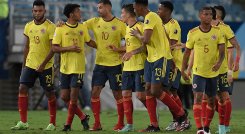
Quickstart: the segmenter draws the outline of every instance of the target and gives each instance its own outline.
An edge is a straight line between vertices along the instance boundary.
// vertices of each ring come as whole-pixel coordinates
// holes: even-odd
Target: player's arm
[[[194,50],[192,50],[189,58],[189,63],[187,68],[187,72],[186,72],[188,76],[192,77],[191,76],[191,71],[193,66],[194,60]]]
[[[182,66],[181,70],[181,74],[185,81],[189,81],[189,77],[188,76],[185,72],[186,68],[187,70],[189,58],[191,53],[191,49],[187,48],[186,47],[183,57]]]
[[[229,42],[233,45],[231,46],[235,47],[236,51],[236,58],[234,62],[234,66],[233,70],[236,71],[240,70],[239,69],[239,65],[240,57],[241,53],[240,46],[236,38],[237,37],[232,37],[234,38],[229,39]],[[228,63],[229,65],[229,60]]]
[[[57,53],[70,52],[75,52],[79,53],[81,50],[81,48],[79,46],[75,45],[70,46],[66,47],[62,47],[58,44],[53,44],[52,47],[53,52]]]
[[[87,45],[91,47],[96,49],[97,47],[96,42],[93,40],[88,41],[90,42],[86,42]]]
[[[213,65],[212,70],[216,72],[217,71],[218,71],[224,59],[225,55],[225,44],[223,43],[218,45],[219,52],[219,56],[218,60],[214,66]]]
[[[45,68],[46,65],[54,55],[54,53],[51,48],[48,54],[44,60],[41,64],[36,70],[38,72],[42,72]],[[52,40],[50,40],[50,44],[52,48],[52,41]]]
[[[109,49],[115,52],[122,53],[126,52],[126,46],[125,45],[118,47],[117,47],[114,45],[109,45],[109,47],[108,45]]]
[[[24,45],[25,43],[24,48],[24,57],[23,61],[22,68],[25,67],[26,61],[27,56],[29,52],[29,45],[30,41],[29,43],[29,37],[25,35],[24,36]]]
[[[138,48],[134,50],[124,54],[122,58],[122,60],[126,61],[130,59],[132,56],[141,52],[146,49],[146,45],[150,42],[150,39],[152,35],[153,31],[152,29],[148,29],[144,30],[144,34],[142,36],[138,28],[136,29],[132,29],[132,31],[130,32],[132,36],[134,36],[139,39],[142,43],[142,45]]]

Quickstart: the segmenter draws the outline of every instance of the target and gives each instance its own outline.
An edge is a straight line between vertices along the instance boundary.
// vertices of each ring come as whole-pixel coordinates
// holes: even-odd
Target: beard
[[[36,20],[38,22],[42,21],[44,17],[44,15],[42,16],[33,16],[34,20]]]

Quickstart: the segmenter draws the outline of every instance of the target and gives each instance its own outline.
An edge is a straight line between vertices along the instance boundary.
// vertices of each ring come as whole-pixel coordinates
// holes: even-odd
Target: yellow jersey
[[[133,36],[132,37],[130,31],[133,29],[139,29],[142,34],[143,32],[143,23],[139,22],[137,22],[132,26],[130,27],[128,26],[127,25],[125,38],[126,44],[126,52],[129,52],[134,50],[142,46],[142,44],[140,40]],[[144,63],[146,58],[146,54],[143,52],[137,54],[132,56],[130,59],[130,60],[124,62],[123,72],[124,71],[135,71],[140,70],[144,68]]]
[[[218,59],[217,54],[218,56],[219,51],[218,50],[218,45],[224,43],[224,38],[222,34],[221,33],[220,28],[213,26],[212,26],[208,32],[203,32],[199,27],[193,28],[193,29],[189,31],[187,38],[186,47],[190,49],[194,49],[194,57],[193,70],[193,74],[201,76],[207,78],[212,78],[218,76],[219,72],[219,71],[214,72],[213,70],[212,72],[212,68],[216,63]]]
[[[164,24],[166,31],[169,37],[169,39],[175,40],[178,42],[176,43],[181,43],[181,29],[179,24],[178,21],[172,18],[168,23]],[[175,62],[176,66],[180,71],[181,69],[183,57],[183,54],[181,49],[174,49],[172,52],[173,59]]]
[[[121,41],[125,36],[126,28],[126,24],[122,22],[122,21],[115,17],[112,20],[108,21],[103,20],[103,18],[101,17],[97,17],[88,20],[84,23],[87,25],[88,29],[93,31],[95,37],[96,45],[97,43],[97,48],[96,55],[95,64],[106,66],[116,66],[121,64],[122,62],[121,57],[120,59],[120,54],[109,49],[108,48],[109,45],[113,45],[117,47],[120,47],[121,45]]]
[[[229,43],[229,39],[233,38],[235,36],[229,25],[227,25],[223,23],[219,23],[217,26],[220,28],[221,32],[224,36],[225,44],[225,57],[219,70],[220,74],[223,74],[227,72],[228,70],[228,55],[227,48],[231,47],[232,46],[230,42]]]
[[[65,52],[61,53],[60,66],[60,72],[66,74],[81,74],[85,73],[85,62],[84,45],[85,43],[90,41],[91,39],[88,32],[87,26],[81,23],[77,23],[76,25],[71,25],[67,23],[65,23],[65,25],[56,28],[53,40],[53,44],[61,45],[59,46],[62,47],[68,47],[74,45],[76,45],[80,47],[81,48],[81,52],[77,53],[78,52]]]
[[[170,48],[169,42],[164,29],[161,18],[155,13],[153,12],[149,12],[145,17],[144,21],[144,25],[143,30],[147,30],[148,29],[153,30],[153,32],[150,41],[146,46],[147,46],[147,50],[148,54],[147,59],[149,62],[153,62],[156,61],[161,58],[164,57],[167,59],[171,59],[172,57],[171,53]]]
[[[51,48],[50,40],[54,39],[53,38],[55,27],[55,26],[50,20],[46,19],[42,24],[35,24],[34,20],[29,22],[25,25],[24,31],[24,35],[29,38],[29,52],[26,59],[26,63],[25,66],[26,66],[33,69],[37,69],[40,65],[45,59],[49,53]],[[53,66],[53,58],[46,64],[45,69],[47,69]]]

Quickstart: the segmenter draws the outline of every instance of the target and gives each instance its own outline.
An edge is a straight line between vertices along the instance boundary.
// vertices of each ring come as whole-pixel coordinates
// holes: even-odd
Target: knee
[[[145,101],[146,100],[146,96],[141,94],[136,94],[137,99],[139,99],[141,101]]]
[[[100,86],[95,86],[92,88],[91,95],[93,97],[99,97],[100,96],[100,92],[102,89],[102,87]]]
[[[201,105],[202,104],[202,100],[203,96],[202,98],[203,95],[199,93],[196,93],[194,99],[194,103],[197,104]]]
[[[55,98],[56,98],[55,93],[56,92],[47,92],[45,93],[48,99],[51,100]]]
[[[19,94],[22,95],[27,95],[28,93],[28,87],[24,85],[21,84],[19,87]]]
[[[68,101],[69,103],[70,99],[68,95],[62,94],[61,97],[62,100],[67,103]]]

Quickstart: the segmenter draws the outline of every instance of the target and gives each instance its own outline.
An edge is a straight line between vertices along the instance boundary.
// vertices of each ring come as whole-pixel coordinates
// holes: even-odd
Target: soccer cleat
[[[66,131],[71,131],[71,125],[64,125],[64,129],[63,127],[62,131],[68,132]]]
[[[159,132],[160,130],[160,128],[158,127],[154,127],[153,125],[149,125],[146,129],[140,130],[138,131],[141,132]]]
[[[21,121],[20,121],[15,125],[17,126],[11,127],[11,130],[25,130],[29,128],[29,124],[27,123],[28,122],[24,123]]]
[[[117,132],[132,132],[133,130],[133,125],[131,124],[126,124],[122,129]]]
[[[226,133],[230,133],[231,131],[230,126],[225,126],[226,132]]]
[[[91,131],[101,131],[102,129],[101,124],[99,123],[95,123],[92,128],[88,129]]]
[[[179,122],[177,128],[176,126],[176,131],[181,131],[188,130],[191,126],[190,121],[187,119],[185,120],[179,124]]]
[[[88,115],[87,114],[83,120],[81,120],[81,124],[83,125],[83,130],[86,130],[84,131],[89,130],[89,122],[90,116]]]
[[[114,131],[118,131],[122,129],[124,126],[124,124],[116,124],[113,129]]]
[[[226,129],[224,125],[219,125],[219,130],[218,131],[219,133],[217,134],[226,134]]]
[[[52,131],[56,130],[56,127],[51,123],[46,127],[47,128],[43,130],[47,131]]]
[[[211,134],[210,129],[209,127],[204,127],[204,134]]]
[[[196,134],[204,134],[204,130],[198,130]]]
[[[172,121],[169,125],[169,126],[164,129],[167,131],[171,131],[176,130],[177,126],[178,126],[178,122],[176,121]]]

